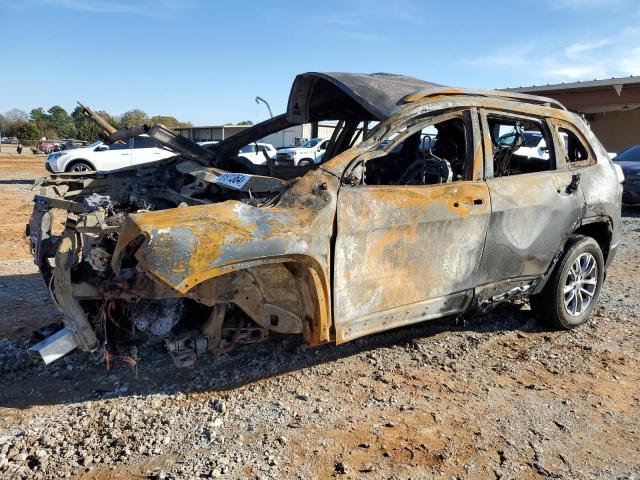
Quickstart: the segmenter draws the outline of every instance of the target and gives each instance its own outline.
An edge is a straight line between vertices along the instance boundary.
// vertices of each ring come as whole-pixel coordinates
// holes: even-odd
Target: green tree
[[[29,116],[30,120],[34,122],[42,132],[47,128],[47,115],[42,107],[38,107],[31,110]]]
[[[50,133],[52,138],[67,138],[74,137],[76,132],[76,128],[74,123],[74,119],[68,114],[64,108],[56,105],[50,108],[47,113],[47,127],[44,132]]]
[[[148,123],[148,118],[147,114],[143,111],[139,109],[132,109],[122,114],[120,119],[120,123],[122,127],[131,127],[135,125]]]
[[[158,123],[162,124],[168,128],[175,128],[179,125],[179,121],[175,117],[171,116],[161,115],[156,115],[147,120],[150,125]]]
[[[74,110],[71,115],[75,125],[77,138],[81,140],[90,141],[97,139],[101,129],[89,118],[83,113],[82,107],[78,106]],[[111,115],[104,111],[98,111],[97,113],[111,125],[115,128],[119,128],[119,124]]]
[[[35,122],[31,121],[27,121],[19,124],[16,129],[16,134],[18,138],[22,141],[27,140],[39,140],[43,135],[42,131],[38,127]]]
[[[242,121],[236,124],[237,125],[253,125],[253,122],[249,120],[244,120],[246,121]]]

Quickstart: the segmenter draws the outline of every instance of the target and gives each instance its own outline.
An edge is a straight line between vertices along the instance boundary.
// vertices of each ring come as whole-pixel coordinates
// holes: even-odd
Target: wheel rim
[[[75,173],[82,173],[91,172],[91,170],[87,165],[81,164],[77,164],[72,167],[71,171]]]
[[[564,303],[567,313],[572,316],[578,316],[585,312],[589,307],[594,298],[597,287],[598,269],[595,257],[589,253],[582,253],[574,262],[568,272],[564,288]]]

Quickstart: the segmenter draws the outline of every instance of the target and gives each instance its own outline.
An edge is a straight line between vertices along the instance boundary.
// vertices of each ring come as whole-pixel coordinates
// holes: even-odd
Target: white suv
[[[148,136],[144,135],[132,138],[126,143],[119,143],[108,145],[98,141],[86,147],[62,151],[48,155],[44,167],[51,173],[76,172],[105,171],[114,170],[155,161],[174,156],[173,152],[157,147],[155,141]]]
[[[279,149],[276,156],[277,165],[300,166],[311,165],[321,163],[321,162],[330,139],[318,138],[314,138],[307,141],[298,147],[295,147]]]
[[[268,162],[265,154],[271,159],[275,159],[277,151],[273,145],[265,143],[252,142],[239,150],[238,156],[245,158],[256,165],[264,165]]]

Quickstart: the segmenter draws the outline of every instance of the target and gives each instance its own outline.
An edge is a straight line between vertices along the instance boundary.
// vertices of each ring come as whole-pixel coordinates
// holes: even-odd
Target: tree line
[[[38,140],[43,137],[50,139],[73,138],[88,141],[92,141],[99,137],[100,128],[84,115],[80,106],[76,107],[70,114],[62,107],[56,105],[45,111],[42,107],[32,109],[29,113],[19,109],[12,109],[0,115],[0,131],[3,136],[12,137],[14,136],[21,140]],[[143,111],[139,109],[132,109],[120,115],[112,115],[104,111],[97,111],[101,116],[117,129],[145,123],[150,124],[161,123],[170,128],[193,126],[190,122],[181,122],[172,116],[164,115],[157,115],[150,117]]]

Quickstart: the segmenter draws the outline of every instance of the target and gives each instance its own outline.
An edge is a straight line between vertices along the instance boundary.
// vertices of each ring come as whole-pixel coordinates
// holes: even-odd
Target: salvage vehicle
[[[160,340],[178,366],[192,365],[203,352],[225,352],[236,345],[263,340],[271,333],[298,335],[310,346],[331,342],[339,344],[377,332],[440,317],[487,311],[502,302],[527,298],[539,319],[557,328],[571,329],[587,321],[597,302],[607,268],[618,249],[622,189],[618,170],[584,120],[552,99],[516,93],[449,88],[409,77],[389,74],[307,73],[296,76],[285,113],[204,148],[158,124],[117,131],[86,107],[86,112],[104,129],[103,140],[111,143],[145,134],[176,154],[170,159],[109,173],[55,174],[40,183],[27,233],[36,262],[64,319],[64,328],[30,349],[48,363],[77,347],[85,351],[117,349],[122,338]],[[320,164],[303,167],[254,164],[237,156],[241,147],[294,125],[327,120],[337,122]],[[526,132],[538,132],[549,146],[547,158],[517,156]],[[422,138],[435,132],[435,140],[421,150]],[[57,226],[59,216],[65,217],[62,232]],[[362,142],[356,143],[360,132],[367,132]]]

